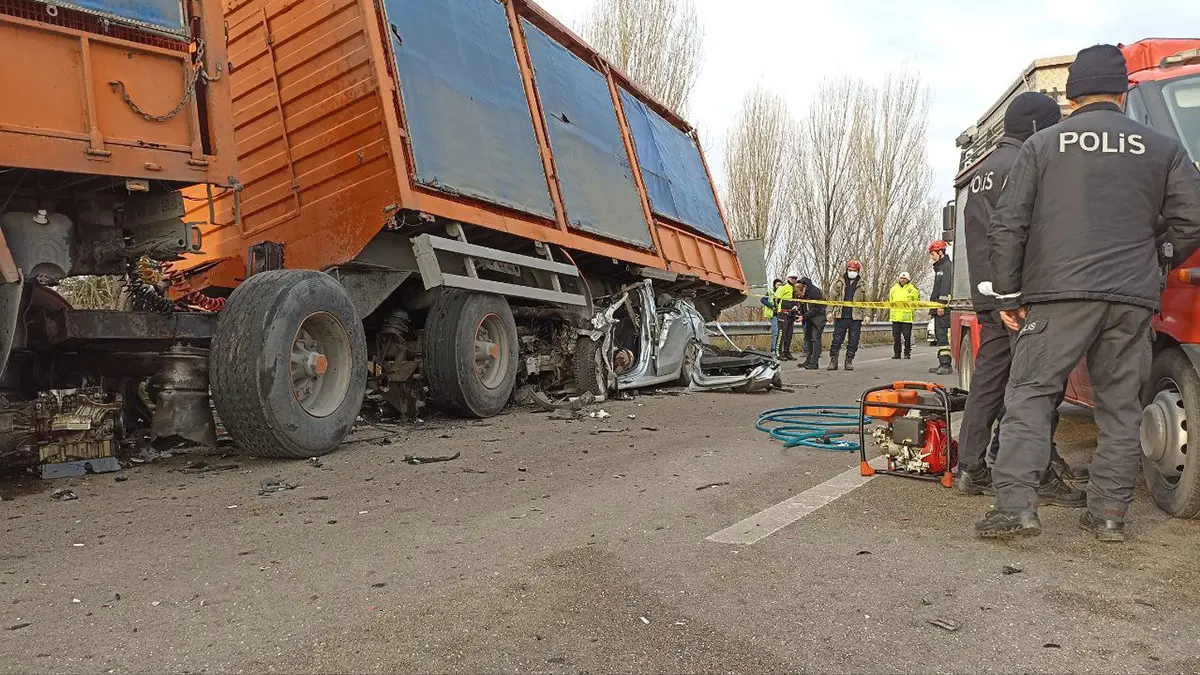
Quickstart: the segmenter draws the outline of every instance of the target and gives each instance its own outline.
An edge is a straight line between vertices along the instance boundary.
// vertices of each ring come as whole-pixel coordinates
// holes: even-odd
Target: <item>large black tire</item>
[[[1173,419],[1166,415],[1152,416],[1160,421],[1166,419],[1168,424],[1179,424],[1187,435],[1186,450],[1182,469],[1177,476],[1168,476],[1150,456],[1144,456],[1143,473],[1147,487],[1155,503],[1164,511],[1174,517],[1190,519],[1200,517],[1200,426],[1194,432],[1188,428],[1187,420],[1200,421],[1200,377],[1188,357],[1178,349],[1164,349],[1155,358],[1143,399],[1148,411],[1143,418],[1143,448],[1147,448],[1152,417],[1151,410],[1159,393],[1175,391],[1181,400],[1175,402],[1177,407],[1181,405],[1182,419]]]
[[[961,338],[960,343],[958,371],[959,381],[959,388],[965,391],[969,391],[974,369],[974,355],[972,338],[970,333],[964,333]]]
[[[598,397],[607,396],[608,390],[605,366],[601,357],[602,344],[586,336],[582,336],[577,339],[575,353],[573,359],[573,373],[576,386],[580,394],[589,392]]]
[[[423,373],[429,389],[431,404],[448,413],[478,418],[491,417],[501,412],[510,400],[515,385],[519,363],[517,331],[513,314],[505,298],[495,295],[445,288],[430,308],[423,334]],[[487,342],[496,346],[495,360],[484,366],[486,373],[477,370],[476,342],[481,330],[487,330]]]
[[[327,454],[336,449],[354,427],[366,391],[367,351],[364,330],[353,304],[342,286],[326,273],[304,270],[278,270],[256,274],[236,288],[219,316],[211,344],[210,373],[212,396],[218,415],[234,440],[248,453],[271,458],[305,458]],[[293,373],[297,348],[318,347],[309,352],[323,358],[319,374],[297,385],[295,376],[305,378],[299,365]]]

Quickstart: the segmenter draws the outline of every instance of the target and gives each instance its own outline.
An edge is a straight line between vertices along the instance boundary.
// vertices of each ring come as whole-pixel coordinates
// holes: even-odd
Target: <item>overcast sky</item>
[[[1069,54],[1091,44],[1131,42],[1148,37],[1200,37],[1200,0],[1057,0],[1053,3],[1028,0],[848,0],[839,3],[816,0],[696,0],[705,34],[705,61],[687,116],[700,130],[715,172],[723,176],[722,142],[746,92],[761,83],[784,96],[797,113],[805,108],[822,78],[845,75],[875,80],[890,68],[906,67],[924,77],[932,98],[929,156],[942,200],[950,199],[958,155],[953,140],[982,114],[1035,58]],[[546,10],[575,29],[593,0],[537,0]]]

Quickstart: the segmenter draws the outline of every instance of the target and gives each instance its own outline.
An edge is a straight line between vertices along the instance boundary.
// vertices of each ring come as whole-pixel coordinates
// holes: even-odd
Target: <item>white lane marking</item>
[[[871,481],[875,476],[863,477],[859,467],[855,467],[803,492],[764,510],[709,536],[705,540],[717,543],[751,545],[804,518],[828,504]],[[886,457],[879,456],[868,462],[875,469],[886,469]],[[951,426],[953,435],[957,436],[961,423],[961,417],[954,420]]]
[[[859,466],[840,474],[820,484],[739,522],[706,538],[715,543],[750,545],[805,517],[842,496],[872,480],[875,476],[862,477]],[[886,458],[881,456],[869,461],[875,469],[886,468]]]

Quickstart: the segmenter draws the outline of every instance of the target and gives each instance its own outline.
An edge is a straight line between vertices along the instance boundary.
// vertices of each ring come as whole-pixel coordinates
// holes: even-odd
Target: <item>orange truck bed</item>
[[[31,0],[0,0],[0,89],[7,97],[0,109],[0,166],[161,181],[179,185],[229,183],[234,171],[234,153],[219,153],[223,141],[232,138],[223,21],[218,0],[154,0],[150,2],[87,0],[48,3]],[[168,19],[158,26],[138,14],[153,6],[166,9]],[[197,45],[203,45],[200,74],[194,64]]]
[[[653,100],[537,6],[525,0],[379,0],[226,0],[231,85],[241,193],[221,200],[216,220],[205,229],[205,254],[188,263],[211,271],[193,288],[231,284],[244,273],[249,247],[266,241],[282,245],[287,268],[329,269],[351,260],[382,230],[429,227],[434,220],[467,224],[585,254],[690,277],[723,297],[737,296],[747,286],[693,128]]]

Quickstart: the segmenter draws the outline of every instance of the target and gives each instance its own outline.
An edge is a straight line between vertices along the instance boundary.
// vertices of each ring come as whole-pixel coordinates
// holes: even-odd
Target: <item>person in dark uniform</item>
[[[823,332],[826,325],[826,305],[820,304],[804,303],[801,310],[804,324],[807,359],[801,367],[810,370],[818,369],[822,348]],[[802,295],[807,300],[825,301],[825,297],[821,289],[808,277],[800,279],[799,284],[803,290]]]
[[[834,317],[834,328],[830,351],[831,362],[827,370],[838,371],[838,358],[842,344],[846,344],[845,370],[854,371],[853,361],[860,345],[861,328],[867,312],[863,309],[846,306],[835,306],[831,308]],[[862,265],[858,260],[852,260],[847,263],[845,272],[835,285],[830,297],[848,302],[859,302],[863,300],[865,285],[861,277]]]
[[[947,254],[947,246],[944,240],[936,240],[930,244],[929,253],[934,269],[934,283],[929,300],[940,303],[948,303],[951,298],[951,261]],[[949,346],[950,316],[949,311],[944,308],[930,310],[930,316],[934,321],[936,344],[938,348],[938,366],[930,369],[931,374],[948,375],[953,373],[953,365],[952,353]]]
[[[1067,95],[1077,110],[1059,125],[1036,133],[1021,148],[988,231],[993,275],[991,286],[1005,325],[1018,330],[1001,426],[1001,448],[993,468],[996,508],[974,527],[979,536],[993,538],[1040,535],[1037,488],[1050,454],[1052,414],[1068,374],[1085,355],[1095,394],[1099,442],[1091,463],[1087,505],[1079,525],[1102,541],[1124,541],[1125,517],[1142,463],[1139,433],[1142,410],[1140,392],[1152,366],[1150,318],[1159,307],[1161,275],[1156,239],[1163,235],[1174,245],[1175,261],[1183,261],[1200,247],[1200,173],[1178,140],[1125,117],[1121,108],[1128,85],[1127,65],[1119,47],[1099,44],[1081,51],[1068,72]]]
[[[1005,112],[1004,135],[997,146],[971,177],[964,215],[965,246],[972,288],[972,303],[980,326],[980,344],[975,356],[970,391],[960,433],[959,471],[954,484],[961,492],[974,495],[993,494],[991,471],[985,459],[993,425],[1002,415],[1004,392],[1008,382],[1011,359],[1010,341],[1015,335],[1005,327],[995,307],[995,299],[978,290],[977,285],[992,278],[987,232],[995,207],[1012,166],[1023,143],[1038,130],[1049,128],[1061,120],[1061,112],[1057,102],[1042,93],[1026,92],[1016,97]],[[1086,493],[1069,486],[1053,467],[1053,463],[1044,471],[1038,493],[1040,503],[1078,508],[1086,507]],[[1057,411],[1053,427],[1057,428]]]

